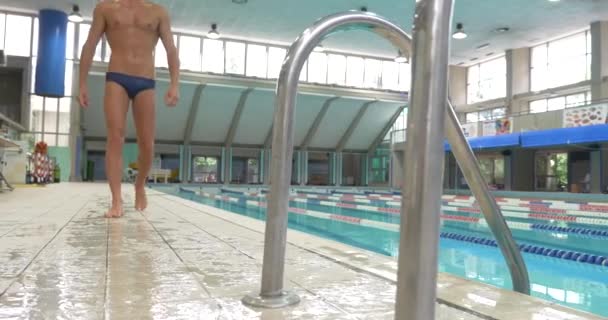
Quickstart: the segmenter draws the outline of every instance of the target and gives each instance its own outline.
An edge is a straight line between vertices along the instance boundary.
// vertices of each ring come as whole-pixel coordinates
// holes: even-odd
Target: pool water
[[[531,283],[532,295],[577,309],[608,317],[608,266],[597,265],[555,258],[534,254],[522,253],[527,265]],[[511,289],[511,281],[508,269],[498,248],[490,246],[449,239],[441,238],[439,249],[439,271],[503,288]],[[396,256],[398,252],[399,236],[398,232],[298,214],[289,213],[289,228],[304,232],[389,256]],[[543,247],[575,251],[604,256],[608,256],[608,238],[569,234],[540,230],[525,230],[511,229],[518,244],[542,245]],[[266,210],[262,207],[211,199],[187,192],[182,192],[175,188],[161,188],[162,191],[187,199],[260,220],[265,220]],[[384,222],[399,225],[399,215],[319,205],[291,201],[290,207]],[[443,220],[440,232],[494,239],[489,229],[479,224]],[[529,219],[507,218],[508,221],[524,221],[530,223],[548,223],[548,221]],[[447,215],[474,216],[466,213],[453,211],[443,211]],[[578,224],[560,222],[560,226],[577,226]],[[585,224],[584,228],[595,228]]]

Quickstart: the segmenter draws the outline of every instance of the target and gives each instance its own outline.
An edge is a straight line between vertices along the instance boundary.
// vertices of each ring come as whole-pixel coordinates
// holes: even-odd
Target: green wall
[[[69,147],[49,147],[48,150],[49,157],[55,157],[57,162],[61,170],[61,182],[65,182],[69,181],[69,179],[71,168],[71,162],[70,158],[71,154]]]

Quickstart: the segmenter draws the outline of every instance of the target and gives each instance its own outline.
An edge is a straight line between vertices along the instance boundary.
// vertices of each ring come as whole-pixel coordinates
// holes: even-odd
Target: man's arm
[[[80,87],[86,87],[86,80],[92,63],[96,48],[106,28],[105,18],[102,11],[102,4],[98,4],[94,11],[92,25],[89,34],[85,43],[83,46],[80,59],[79,74],[79,79]]]
[[[159,29],[160,38],[163,44],[167,54],[168,63],[171,80],[171,86],[177,87],[179,84],[179,59],[177,49],[175,46],[172,33],[171,28],[170,20],[168,12],[163,7]]]

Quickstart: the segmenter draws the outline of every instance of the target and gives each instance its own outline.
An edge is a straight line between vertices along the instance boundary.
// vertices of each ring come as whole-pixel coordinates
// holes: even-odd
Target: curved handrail
[[[450,101],[448,99],[447,108],[448,115],[445,126],[447,139],[452,148],[452,152],[456,159],[471,190],[479,204],[486,220],[490,228],[505,259],[511,274],[513,289],[518,292],[529,294],[530,290],[528,273],[523,259],[518,247],[504,218],[480,171],[478,163],[473,151],[468,143],[463,143],[466,139],[454,109]]]
[[[408,128],[418,130],[408,130],[408,153],[406,157],[406,181],[411,181],[404,191],[401,228],[415,223],[427,229],[408,233],[410,242],[405,243],[402,231],[401,248],[407,247],[412,254],[406,256],[400,253],[398,292],[398,297],[402,302],[404,295],[416,301],[416,296],[421,295],[420,299],[433,298],[432,303],[425,302],[420,308],[413,302],[406,303],[416,310],[434,308],[436,277],[436,263],[440,205],[443,156],[443,126],[436,123],[444,123],[447,79],[447,47],[451,9],[451,0],[428,0],[418,2],[414,30],[416,52],[413,58],[413,86],[410,98],[412,103]],[[315,47],[326,37],[336,32],[354,29],[363,29],[371,31],[387,39],[405,54],[411,53],[412,43],[410,36],[396,25],[372,13],[354,11],[324,17],[303,32],[290,48],[282,67],[278,81],[273,130],[270,193],[268,200],[261,294],[243,298],[244,303],[255,306],[275,308],[297,303],[300,298],[283,290],[289,193],[292,167],[295,110],[298,82],[302,67]],[[454,149],[465,150],[454,154],[466,167],[466,177],[475,195],[484,206],[482,211],[496,236],[498,243],[508,262],[515,290],[528,294],[527,270],[501,214],[482,177],[477,162],[466,153],[470,148],[459,126],[452,126],[459,121],[448,103],[447,126],[448,137]],[[441,83],[431,86],[433,77],[441,77]],[[409,295],[405,286],[414,287],[414,294]],[[397,314],[407,312],[398,304]],[[430,241],[422,243],[425,250],[420,249],[421,239]],[[433,69],[433,62],[443,66]],[[414,255],[419,261],[411,260]],[[416,276],[417,271],[425,274]],[[417,282],[415,278],[426,279]]]

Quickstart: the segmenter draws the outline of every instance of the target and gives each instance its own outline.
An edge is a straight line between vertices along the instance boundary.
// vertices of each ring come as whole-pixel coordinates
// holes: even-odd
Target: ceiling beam
[[[342,152],[352,135],[352,134],[359,124],[362,118],[368,110],[369,106],[377,102],[378,101],[369,101],[364,103],[363,103],[355,117],[349,126],[344,134],[339,141],[336,147],[336,152]]]
[[[206,86],[205,84],[198,84],[196,88],[192,99],[190,108],[184,133],[183,145],[189,145],[192,139],[192,134],[198,111],[200,107],[200,102],[202,95],[203,91]]]
[[[368,150],[368,154],[373,154],[384,139],[384,138],[387,134],[401,113],[405,108],[407,106],[400,106],[389,120],[385,126],[380,132],[379,134],[374,140],[370,146]]]
[[[303,150],[307,150],[309,146],[317,132],[320,125],[331,105],[335,100],[339,99],[339,97],[333,97],[326,100],[323,105],[321,109],[317,115],[313,123],[309,129],[300,147]]]
[[[264,149],[270,149],[272,141],[273,128],[273,124],[272,123],[269,131],[266,136],[264,143]]]
[[[242,91],[240,97],[233,115],[233,117],[224,143],[226,148],[230,148],[232,146],[240,121],[242,113],[246,104],[247,99],[249,95],[254,89],[250,88]]]

